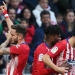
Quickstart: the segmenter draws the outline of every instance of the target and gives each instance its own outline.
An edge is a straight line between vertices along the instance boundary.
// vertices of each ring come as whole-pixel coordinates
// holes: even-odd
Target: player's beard
[[[74,42],[73,48],[75,48],[75,44]]]
[[[52,47],[53,46],[59,41],[53,41],[52,43]]]
[[[16,38],[12,41],[12,39],[10,39],[10,45],[13,44],[17,44],[18,42],[18,37]]]

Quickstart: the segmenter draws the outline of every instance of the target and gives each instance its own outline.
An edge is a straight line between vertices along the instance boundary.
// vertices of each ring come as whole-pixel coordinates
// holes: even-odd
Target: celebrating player
[[[49,68],[48,67],[42,60],[43,55],[47,53],[50,49],[53,45],[54,46],[55,43],[61,40],[60,36],[61,34],[61,30],[59,26],[58,25],[52,26],[53,25],[46,27],[44,31],[46,36],[45,41],[45,42],[39,45],[36,49],[34,53],[34,60],[33,64],[32,75],[49,75],[53,73],[55,73],[55,71],[53,69]],[[68,66],[69,65],[65,65],[65,67],[56,67],[57,71],[56,69],[56,74],[57,72],[62,73],[60,72],[64,73],[68,71],[69,70],[66,70]],[[59,66],[61,66],[60,64]],[[63,66],[64,66],[64,65],[63,64]]]
[[[7,75],[22,75],[22,72],[26,64],[28,58],[29,52],[29,48],[25,41],[24,40],[25,34],[26,36],[26,31],[25,27],[24,27],[21,25],[13,25],[12,21],[11,21],[7,12],[7,9],[5,4],[3,1],[4,6],[1,6],[0,8],[2,11],[5,17],[5,19],[8,25],[9,31],[10,29],[10,35],[11,33],[10,37],[11,43],[15,45],[7,48],[6,47],[7,43],[8,44],[7,40],[5,43],[1,44],[0,49],[0,55],[9,54],[11,55],[11,60],[9,64],[7,66]]]
[[[66,59],[71,66],[72,64],[72,66],[69,72],[63,75],[75,75],[75,29],[74,32],[71,38],[68,38],[59,42],[56,44],[55,45],[53,48],[51,48],[49,52],[46,52],[48,53],[43,56],[43,60],[45,63],[46,64],[50,67],[54,69],[56,71],[57,70],[56,67],[52,61],[51,59],[52,57],[55,62],[55,64],[59,66],[61,64],[62,64]],[[62,72],[61,71],[61,73],[62,73]]]

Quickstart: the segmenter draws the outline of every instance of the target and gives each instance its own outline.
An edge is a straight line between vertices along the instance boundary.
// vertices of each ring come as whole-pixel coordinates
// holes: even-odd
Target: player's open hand
[[[68,61],[67,60],[65,61],[60,65],[58,66],[61,67],[68,67],[70,69],[68,70],[69,72],[72,67],[72,65],[68,64]]]
[[[2,10],[3,14],[6,10],[7,12],[7,7],[5,3],[3,1],[3,5],[1,7],[0,5],[0,10]]]
[[[61,65],[58,66],[61,67],[68,67],[69,66],[67,62],[68,61],[64,61]]]
[[[68,73],[69,71],[69,67],[59,67],[59,71],[57,71],[61,74]]]

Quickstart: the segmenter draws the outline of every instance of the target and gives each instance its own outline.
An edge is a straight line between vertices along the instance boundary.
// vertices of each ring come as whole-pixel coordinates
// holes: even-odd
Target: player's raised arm
[[[7,12],[7,7],[5,3],[3,1],[3,6],[0,6],[0,8],[2,11],[6,21],[10,32],[11,29],[11,25],[13,25],[13,22],[11,21]]]

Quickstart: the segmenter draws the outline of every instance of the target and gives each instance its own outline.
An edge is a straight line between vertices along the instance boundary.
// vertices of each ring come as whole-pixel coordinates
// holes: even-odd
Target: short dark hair
[[[24,38],[26,34],[26,32],[27,32],[25,27],[21,25],[12,25],[11,28],[16,30],[17,33],[21,33],[23,36]]]
[[[43,17],[41,16],[48,14],[50,17],[50,15],[49,11],[45,10],[43,10],[40,14],[41,19]]]
[[[59,13],[55,15],[57,19],[58,16],[62,16],[63,18],[63,14],[61,13]]]
[[[45,32],[46,36],[51,35],[57,35],[61,34],[62,30],[58,25],[49,25],[51,26],[47,26],[44,30],[44,34]]]
[[[21,21],[25,21],[28,25],[29,24],[29,20],[25,18],[22,18]]]
[[[23,8],[21,12],[18,16],[20,19],[25,18],[24,16],[24,12],[26,9],[30,11],[31,15],[31,17],[29,19],[29,25],[34,24],[34,23],[36,20],[35,16],[33,14],[31,9],[27,7],[26,7],[24,8]]]
[[[69,12],[73,12],[75,15],[75,11],[72,9],[67,9],[65,13],[65,17]]]

